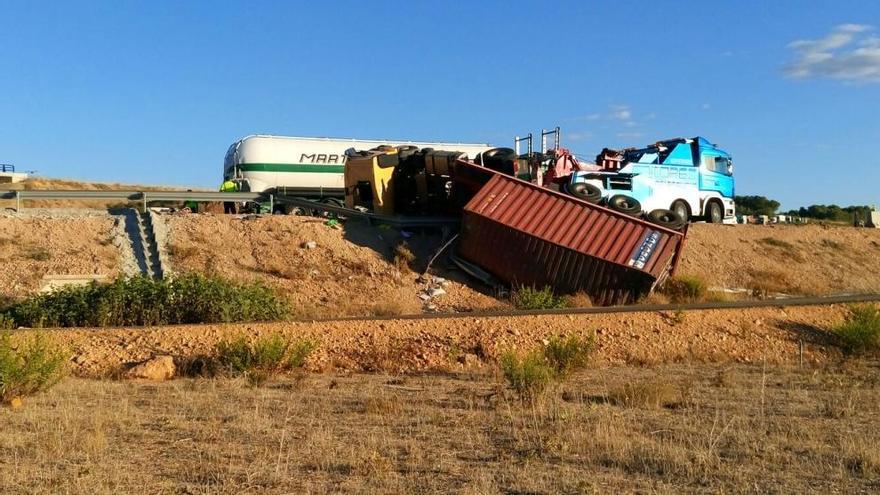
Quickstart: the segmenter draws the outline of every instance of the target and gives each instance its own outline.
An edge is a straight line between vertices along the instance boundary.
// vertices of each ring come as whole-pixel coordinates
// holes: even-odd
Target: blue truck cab
[[[628,148],[620,151],[619,168],[608,168],[592,171],[579,171],[572,174],[571,184],[586,183],[599,188],[603,202],[615,196],[623,196],[637,200],[643,213],[659,210],[672,210],[685,220],[702,219],[714,223],[735,223],[733,162],[731,155],[702,137],[663,140],[643,148]]]

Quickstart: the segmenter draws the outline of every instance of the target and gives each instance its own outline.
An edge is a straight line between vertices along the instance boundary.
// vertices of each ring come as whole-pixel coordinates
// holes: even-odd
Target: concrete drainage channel
[[[150,211],[140,212],[132,208],[126,208],[118,210],[114,210],[110,213],[118,217],[115,243],[120,250],[122,261],[123,273],[129,276],[140,275],[158,279],[164,278],[169,272],[168,257],[164,247],[166,239],[164,221]]]

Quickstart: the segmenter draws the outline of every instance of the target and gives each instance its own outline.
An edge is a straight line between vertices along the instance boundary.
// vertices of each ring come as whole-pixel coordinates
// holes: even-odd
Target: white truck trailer
[[[344,196],[344,164],[347,158],[345,152],[350,149],[364,150],[383,145],[399,146],[408,145],[439,150],[465,152],[472,160],[481,152],[493,148],[488,144],[477,144],[380,140],[296,137],[265,135],[251,135],[238,140],[230,146],[225,157],[223,177],[238,183],[241,191],[260,192],[272,190],[283,191],[287,194],[311,198],[340,198]]]

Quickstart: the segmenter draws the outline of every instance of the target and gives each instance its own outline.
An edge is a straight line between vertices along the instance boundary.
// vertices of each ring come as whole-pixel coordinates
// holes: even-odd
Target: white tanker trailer
[[[364,150],[383,145],[399,146],[408,145],[439,150],[464,152],[473,160],[480,153],[493,147],[488,144],[477,144],[375,140],[293,137],[265,135],[251,135],[238,140],[229,147],[224,162],[224,180],[230,179],[239,184],[240,190],[254,192],[278,190],[292,195],[315,198],[340,198],[344,196],[344,164],[347,158],[345,152],[350,149]]]

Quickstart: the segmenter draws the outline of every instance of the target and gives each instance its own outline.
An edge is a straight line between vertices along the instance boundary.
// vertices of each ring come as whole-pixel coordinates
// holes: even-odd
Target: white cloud
[[[616,121],[626,124],[631,123],[635,124],[634,114],[629,104],[610,104],[605,112],[595,112],[565,119],[568,121]],[[645,118],[652,119],[657,116],[653,113],[645,115]]]
[[[873,30],[872,26],[857,24],[844,24],[836,26],[826,37],[815,40],[797,40],[787,46],[796,53],[796,60],[785,67],[785,74],[789,77],[798,79],[815,78],[826,78],[854,82],[880,82],[880,38],[868,34]]]
[[[624,121],[624,122],[632,120],[632,111],[628,105],[611,105],[609,111],[608,117],[613,120]]]
[[[574,131],[572,132],[567,132],[563,134],[564,139],[575,142],[586,141],[593,137],[593,133],[589,131]]]
[[[644,135],[640,132],[621,132],[616,134],[616,137],[623,139],[637,139],[642,137]]]

